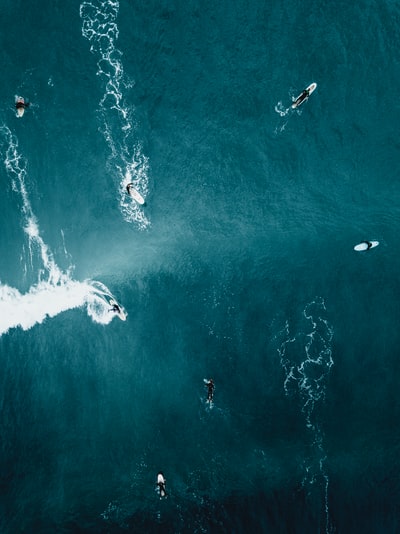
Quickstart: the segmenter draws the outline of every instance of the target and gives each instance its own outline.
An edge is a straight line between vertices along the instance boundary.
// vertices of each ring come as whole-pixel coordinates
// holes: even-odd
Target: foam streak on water
[[[24,230],[28,238],[30,260],[30,264],[33,269],[33,257],[36,249],[39,253],[42,264],[46,272],[46,277],[49,282],[55,284],[61,281],[63,276],[47,246],[40,235],[37,220],[32,210],[25,183],[26,179],[26,162],[18,152],[18,142],[7,126],[3,126],[1,131],[6,140],[5,166],[12,181],[12,187],[15,192],[19,194],[22,200],[22,210]]]
[[[300,400],[301,410],[304,415],[307,428],[310,433],[312,441],[310,455],[304,462],[305,475],[302,484],[310,498],[321,502],[321,509],[324,519],[325,533],[333,532],[329,514],[328,494],[329,488],[329,478],[325,467],[326,455],[324,448],[324,434],[320,422],[319,411],[325,399],[328,376],[333,363],[332,352],[332,345],[333,329],[326,318],[326,309],[324,299],[317,298],[308,304],[303,311],[303,322],[301,328],[293,332],[288,320],[282,332],[283,340],[278,349],[281,365],[285,373],[284,388],[286,396]]]
[[[88,314],[94,321],[105,324],[110,322],[114,315],[109,313],[109,306],[107,298],[113,297],[106,287],[98,282],[88,281],[82,282],[74,281],[71,277],[72,266],[67,272],[63,272],[57,265],[51,251],[40,235],[39,225],[31,206],[26,186],[27,173],[25,160],[18,151],[18,141],[7,126],[3,125],[0,129],[4,151],[4,164],[11,181],[13,190],[19,195],[22,201],[21,213],[23,229],[28,237],[29,265],[33,272],[37,272],[38,282],[32,285],[27,293],[23,294],[17,289],[0,283],[0,335],[6,333],[10,328],[21,327],[26,330],[37,324],[42,322],[48,317],[53,317],[66,310],[85,306]]]
[[[80,7],[80,15],[83,21],[82,34],[90,43],[90,51],[100,57],[97,63],[97,75],[103,80],[105,92],[99,103],[102,122],[102,130],[111,153],[109,164],[112,172],[116,177],[120,209],[126,221],[136,223],[138,227],[142,229],[148,226],[149,222],[140,206],[126,194],[126,186],[130,181],[145,199],[148,189],[148,162],[135,135],[134,117],[131,108],[125,104],[123,90],[133,84],[126,79],[121,58],[122,54],[115,44],[118,38],[119,30],[116,22],[119,9],[119,2],[110,0],[94,0],[83,2]]]

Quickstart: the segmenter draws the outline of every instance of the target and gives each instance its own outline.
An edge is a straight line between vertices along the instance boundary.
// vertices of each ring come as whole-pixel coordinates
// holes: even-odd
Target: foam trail
[[[275,106],[275,112],[279,114],[282,119],[273,132],[277,135],[283,132],[285,129],[289,121],[289,117],[287,116],[291,110],[291,107],[287,108],[284,107],[281,101]]]
[[[288,114],[291,109],[291,107],[287,108],[284,107],[282,102],[280,100],[275,107],[275,111],[282,117],[286,116]]]
[[[39,231],[38,222],[32,210],[25,183],[26,175],[26,162],[18,152],[18,143],[16,138],[11,132],[7,126],[2,126],[1,131],[5,137],[7,144],[5,162],[5,166],[12,180],[12,186],[14,191],[20,194],[22,201],[22,210],[24,230],[28,237],[28,242],[31,268],[33,268],[33,258],[35,250],[39,252],[42,264],[47,274],[47,278],[49,282],[55,284],[62,281],[64,275],[57,266],[51,253],[41,237]],[[38,272],[40,277],[41,271]]]
[[[72,280],[70,272],[63,272],[57,265],[49,248],[40,235],[39,225],[31,206],[25,182],[27,174],[26,169],[26,162],[18,151],[18,140],[4,124],[0,129],[6,145],[4,162],[7,172],[11,179],[13,190],[18,193],[22,201],[21,211],[23,220],[22,225],[28,239],[29,265],[33,272],[38,272],[38,280],[24,295],[17,289],[4,284],[0,283],[0,336],[12,328],[19,327],[26,330],[37,324],[41,323],[48,317],[54,317],[64,311],[75,308],[86,307],[87,312],[93,321],[103,324],[109,323],[115,315],[109,313],[109,301],[112,296],[108,289],[101,282],[89,281],[81,282]],[[25,275],[27,267],[28,262],[25,262]],[[38,269],[34,266],[38,260]]]
[[[120,209],[126,221],[136,223],[141,230],[150,224],[139,205],[126,194],[126,186],[130,181],[145,199],[148,191],[148,160],[143,154],[140,144],[135,136],[135,128],[132,110],[124,103],[123,90],[133,84],[125,78],[121,59],[122,53],[116,46],[119,30],[116,22],[120,3],[116,0],[92,0],[83,2],[80,7],[80,15],[83,22],[82,29],[82,34],[90,43],[91,52],[99,56],[97,64],[97,74],[104,82],[105,92],[99,103],[103,124],[103,133],[111,152],[109,162],[112,172],[117,175],[119,201]]]
[[[41,323],[48,317],[54,317],[63,312],[75,308],[86,307],[88,315],[97,323],[108,324],[115,316],[108,311],[109,306],[97,293],[90,281],[84,282],[66,280],[57,285],[43,281],[31,287],[27,293],[22,294],[16,289],[0,283],[0,335],[8,332],[11,328],[20,327],[25,331]]]
[[[293,109],[291,104],[287,109],[283,104],[281,100],[274,107],[275,112],[279,114],[282,119],[279,124],[275,128],[274,133],[277,135],[284,131],[291,117],[294,114],[300,115],[302,113],[299,108]],[[295,97],[293,91],[290,91],[290,96],[293,103],[295,101]]]
[[[328,375],[333,364],[332,349],[333,328],[326,319],[326,309],[324,299],[317,298],[305,306],[303,313],[304,330],[291,334],[288,320],[281,334],[284,339],[278,349],[281,365],[285,373],[284,388],[286,395],[299,398],[301,403],[301,410],[305,417],[306,426],[310,433],[312,439],[310,456],[304,463],[305,474],[302,484],[311,499],[312,495],[316,501],[320,502],[324,519],[324,526],[326,534],[333,532],[329,512],[328,500],[329,478],[325,468],[326,456],[324,448],[324,435],[319,419],[318,411],[325,399]]]

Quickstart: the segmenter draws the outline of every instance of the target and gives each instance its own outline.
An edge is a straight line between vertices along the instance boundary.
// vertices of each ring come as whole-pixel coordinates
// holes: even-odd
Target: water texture
[[[399,258],[398,251],[400,146],[397,139],[400,110],[398,102],[400,9],[396,2],[327,3],[323,2],[137,2],[101,0],[63,2],[45,0],[29,7],[6,1],[0,10],[3,76],[0,92],[0,216],[2,232],[0,259],[0,531],[4,533],[316,533],[395,533],[400,531],[399,436]],[[313,81],[319,85],[309,99],[296,110],[291,107],[294,98]],[[166,475],[168,498],[160,500],[155,484],[158,471]],[[22,95],[31,102],[22,118],[16,118],[14,96]],[[379,240],[379,246],[363,254],[352,249],[363,240]],[[140,206],[125,191],[130,182],[146,201]],[[204,379],[214,378],[214,403],[209,405]],[[126,321],[112,311],[110,300],[117,301]]]

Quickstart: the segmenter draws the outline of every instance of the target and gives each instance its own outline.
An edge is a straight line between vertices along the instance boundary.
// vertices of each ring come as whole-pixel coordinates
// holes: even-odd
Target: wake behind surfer
[[[166,489],[166,480],[162,472],[159,472],[157,476],[157,480],[156,485],[158,487],[160,496],[160,499],[167,496]]]

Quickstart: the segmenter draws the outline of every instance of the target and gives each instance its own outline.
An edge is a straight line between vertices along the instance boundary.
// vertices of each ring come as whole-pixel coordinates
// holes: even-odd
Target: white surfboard
[[[123,309],[114,299],[110,299],[108,303],[112,306],[117,305],[119,309],[119,312],[116,312],[116,313],[121,320],[125,321],[127,316],[127,315]]]
[[[298,107],[309,98],[309,97],[315,90],[317,86],[317,83],[313,82],[305,89],[309,91],[309,92],[308,96],[301,100],[301,99],[303,92],[297,97],[291,107],[294,109]]]
[[[368,242],[364,241],[354,246],[354,250],[357,251],[365,251],[378,246],[379,245],[379,241],[370,241]],[[372,246],[368,246],[368,243],[372,244],[370,245]]]
[[[128,183],[130,184],[127,184],[126,188],[128,195],[141,205],[142,205],[146,202],[145,201],[141,194],[134,188],[132,183]]]

